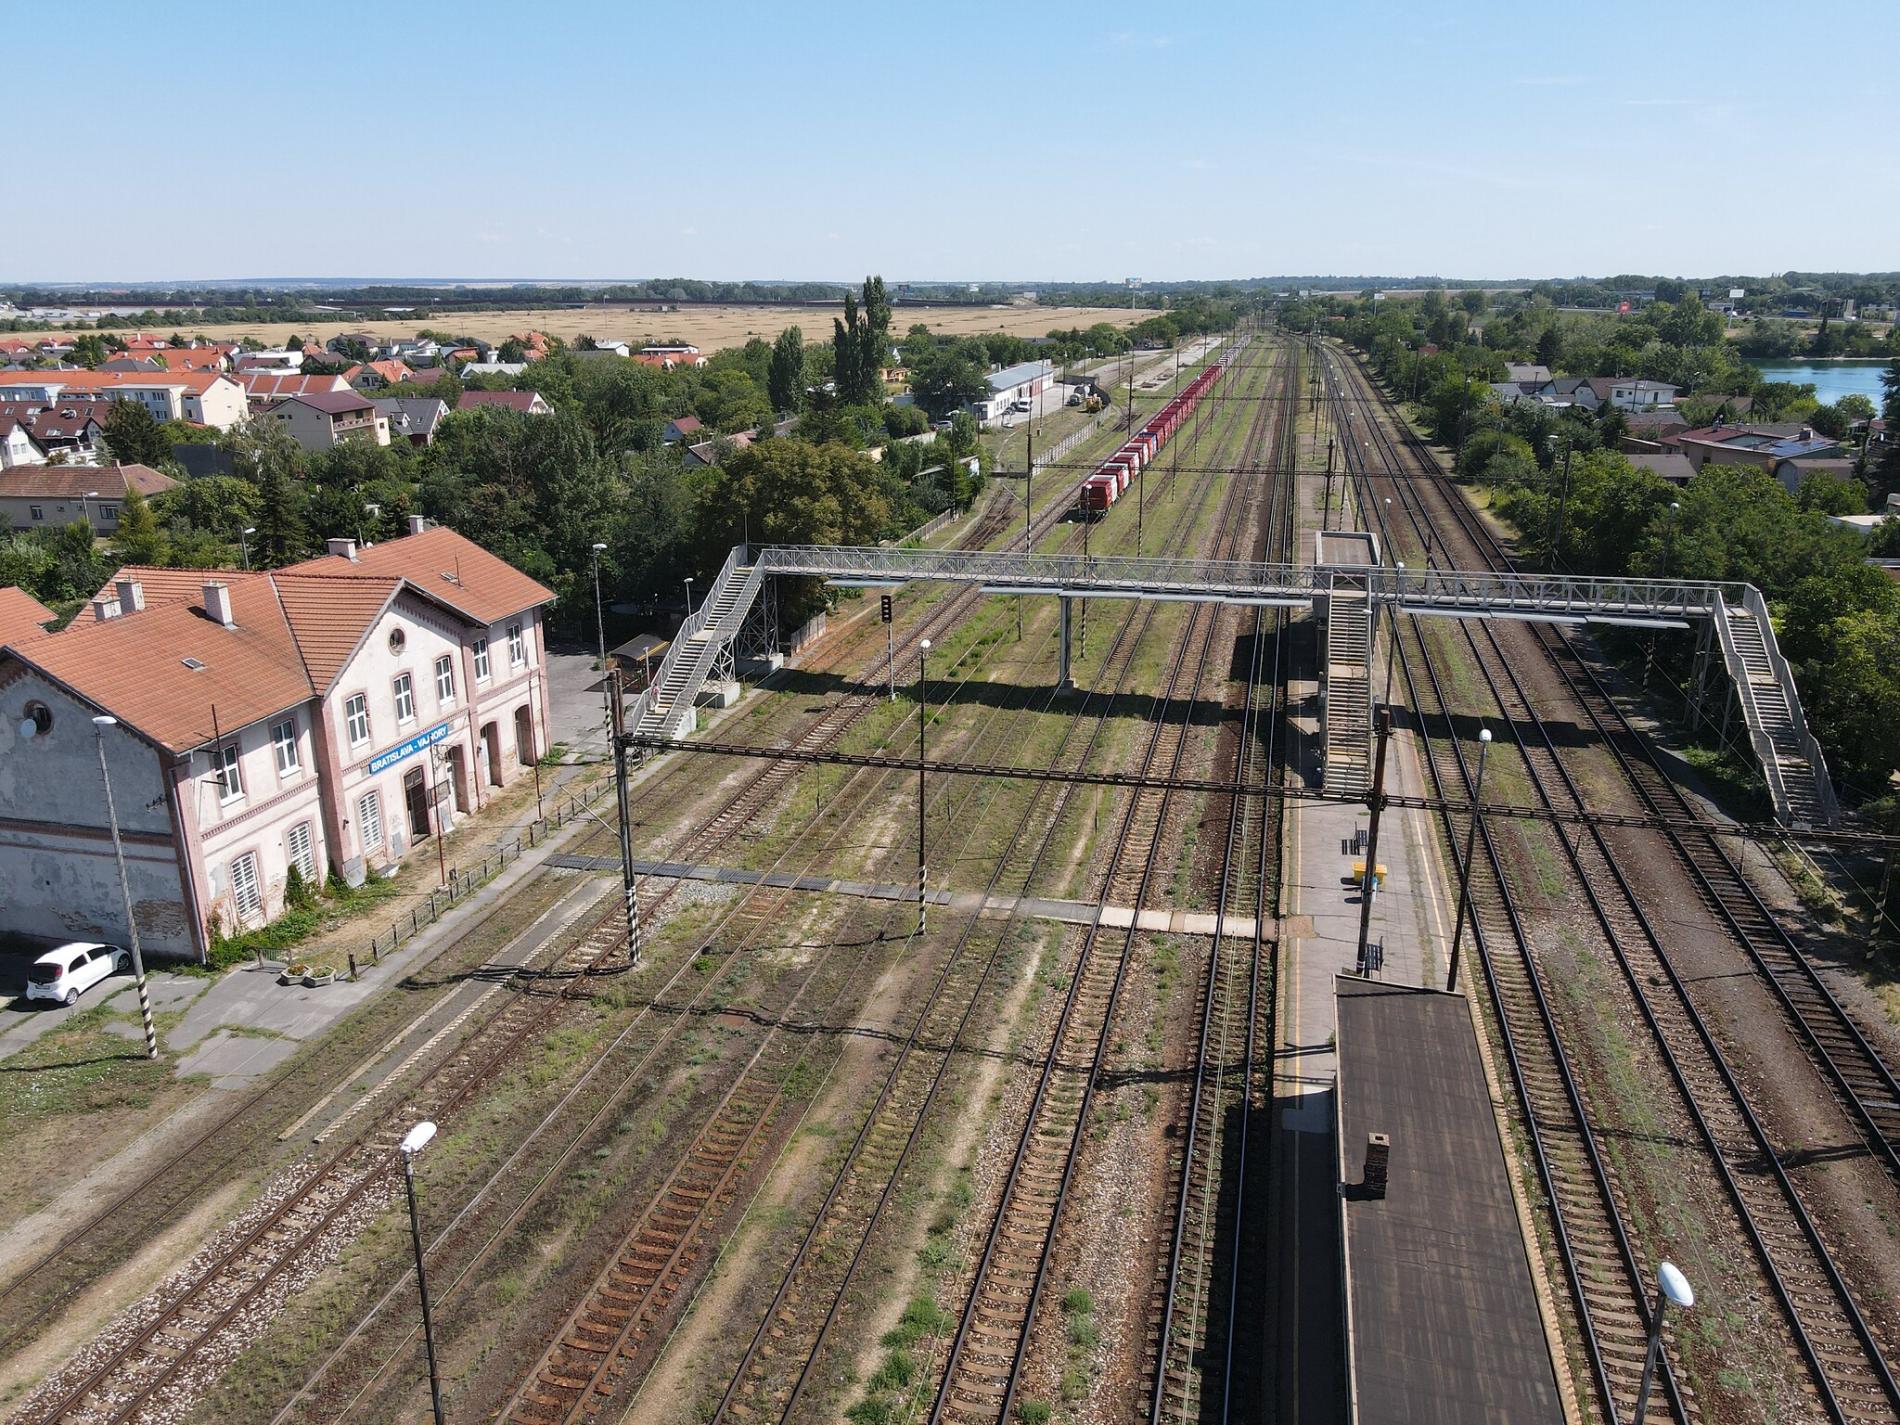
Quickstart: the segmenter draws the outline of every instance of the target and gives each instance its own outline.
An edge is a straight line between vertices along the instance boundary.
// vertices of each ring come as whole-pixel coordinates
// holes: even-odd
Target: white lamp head
[[[597,553],[605,551],[608,547],[606,543],[594,543],[591,548]]]
[[[118,725],[118,721],[115,717],[108,715],[96,715],[92,719],[95,726],[101,729]]]
[[[1693,1307],[1695,1298],[1692,1287],[1682,1272],[1672,1263],[1663,1261],[1658,1268],[1659,1285],[1668,1301],[1677,1306],[1685,1309]]]
[[[1482,744],[1488,744],[1493,740],[1491,731],[1487,728],[1480,730],[1479,739]]]
[[[932,646],[931,639],[925,638],[920,641],[920,649],[927,652]]]
[[[436,1135],[437,1125],[431,1121],[424,1120],[414,1125],[404,1137],[399,1146],[399,1150],[406,1158],[412,1158],[421,1152]]]

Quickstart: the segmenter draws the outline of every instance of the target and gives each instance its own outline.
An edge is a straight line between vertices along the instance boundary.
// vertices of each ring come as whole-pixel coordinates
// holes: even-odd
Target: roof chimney
[[[215,622],[226,628],[235,627],[235,622],[230,587],[222,581],[207,581],[203,586],[204,605],[207,615]]]
[[[1811,426],[1803,425],[1800,431],[1800,439],[1803,441],[1810,441],[1814,439],[1814,433]]]
[[[357,557],[357,545],[355,539],[343,538],[331,538],[326,541],[329,555],[341,557],[356,563]]]
[[[102,594],[94,599],[91,604],[92,611],[96,621],[103,622],[119,616],[121,610],[117,599]]]
[[[1383,1199],[1387,1192],[1391,1140],[1389,1134],[1375,1133],[1367,1134],[1362,1190],[1366,1198]]]
[[[411,513],[408,517],[408,532],[412,535],[423,533],[428,527],[429,522],[425,516]]]
[[[121,613],[131,613],[142,611],[145,606],[141,582],[135,578],[121,578],[115,584]]]

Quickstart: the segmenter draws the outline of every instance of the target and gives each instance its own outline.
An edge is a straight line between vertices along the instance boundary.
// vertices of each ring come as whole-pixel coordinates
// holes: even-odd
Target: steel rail
[[[1820,1268],[1835,1305],[1846,1319],[1846,1330],[1829,1326],[1834,1340],[1824,1347],[1817,1343],[1806,1312],[1771,1242],[1785,1242],[1785,1235],[1766,1230],[1760,1214],[1776,1209],[1775,1197],[1753,1202],[1732,1166],[1678,1048],[1665,1030],[1624,934],[1619,930],[1599,889],[1598,874],[1584,866],[1577,847],[1567,835],[1560,836],[1564,850],[1692,1121],[1710,1156],[1759,1263],[1792,1326],[1798,1346],[1831,1417],[1842,1422],[1856,1417],[1842,1397],[1849,1385],[1859,1397],[1869,1390],[1863,1382],[1835,1381],[1855,1368],[1840,1337],[1849,1336],[1865,1355],[1859,1365],[1870,1374],[1887,1410],[1900,1410],[1900,1388],[1827,1245],[1711,1031],[1665,951],[1661,940],[1599,827],[1588,830],[1598,856],[1677,998],[1672,1007],[1688,1024],[1757,1157],[1768,1164],[1780,1201]],[[1502,667],[1525,717],[1515,717],[1473,631],[1467,625],[1463,634],[1521,750],[1539,797],[1550,801],[1550,787],[1524,747],[1522,722],[1529,721],[1543,745],[1543,754],[1573,804],[1584,800],[1493,629],[1484,629],[1492,657]],[[1404,507],[1416,533],[1423,535],[1431,521],[1416,490],[1401,486]],[[1397,448],[1381,425],[1373,423],[1387,464],[1397,469]]]
[[[1012,1158],[929,1415],[930,1425],[938,1425],[947,1414],[981,1414],[981,1408],[957,1403],[959,1375],[985,1295],[985,1289],[1042,1118],[1065,1044],[1069,1039],[1086,981],[1104,974],[1096,956],[1105,908],[1124,852],[1129,849],[1142,799],[1139,793],[1127,804],[1117,830],[1096,918],[1088,928]],[[1071,1186],[1121,990],[1138,931],[1132,922],[1106,970],[1107,985],[1091,992],[1100,1009],[1081,1029],[1083,1043],[1091,1045],[1088,1063],[1078,1066],[1082,1087],[1078,1103],[1063,1111],[1067,1124],[1067,1145],[1047,1208],[1047,1224],[1039,1231],[1027,1294],[999,1388],[992,1380],[985,1393],[999,1396],[992,1420],[1006,1419],[1015,1400],[1062,1213]],[[1167,714],[1205,608],[1193,609],[1165,690],[1154,698],[1155,721],[1143,755],[1144,766],[1160,755],[1172,724]],[[1158,861],[1171,791],[1163,787],[1151,837],[1140,859],[1134,904],[1141,904]],[[1206,619],[1190,695],[1204,677],[1218,619]],[[1185,725],[1170,754],[1175,771],[1186,752]],[[1224,520],[1221,542],[1228,543],[1245,521]],[[1012,1299],[1021,1299],[1021,1287],[1010,1289]]]
[[[1475,912],[1476,868],[1464,859],[1457,821],[1448,807],[1439,814],[1453,867],[1473,890],[1472,939],[1497,1016],[1502,1044],[1545,1199],[1556,1249],[1570,1287],[1585,1354],[1605,1415],[1621,1419],[1609,1358],[1597,1322],[1598,1304],[1606,1314],[1629,1313],[1646,1326],[1649,1318],[1641,1265],[1617,1202],[1612,1177],[1588,1120],[1573,1064],[1562,1049],[1554,1015],[1540,979],[1530,971],[1529,941],[1486,815],[1478,817],[1476,841],[1519,961],[1539,1032],[1533,1039],[1509,1015],[1503,967],[1482,917]],[[1596,1207],[1595,1215],[1608,1231],[1622,1274],[1619,1286],[1584,1268],[1575,1235],[1591,1225],[1573,1221],[1563,1208],[1568,1196],[1551,1140],[1553,1128],[1573,1137],[1583,1157],[1584,1191]],[[1443,793],[1440,758],[1432,754],[1415,661],[1409,658],[1397,660],[1426,750],[1425,770]],[[1568,1123],[1548,1125],[1539,1111],[1531,1054],[1545,1052]],[[1660,1382],[1671,1416],[1680,1423],[1690,1419],[1667,1354],[1660,1363]],[[1463,745],[1452,741],[1447,750],[1469,806],[1478,788]],[[1442,718],[1449,721],[1450,702],[1429,659],[1423,659],[1423,675]],[[1348,454],[1349,466],[1360,457]]]
[[[1207,1080],[1225,1071],[1229,1013],[1220,1014],[1223,1043],[1210,1054],[1216,1016],[1221,1005],[1226,915],[1247,838],[1247,799],[1231,794],[1216,901],[1220,914],[1209,953],[1174,1222],[1162,1288],[1163,1312],[1158,1334],[1149,1409],[1150,1425],[1160,1425],[1168,1410],[1177,1300],[1180,1296],[1184,1252],[1189,1236],[1197,1146],[1203,1133],[1203,1103],[1213,1092]],[[1262,962],[1277,957],[1277,934],[1269,951],[1266,940],[1270,849],[1278,845],[1278,826],[1262,806],[1255,870],[1254,909],[1245,999],[1239,1011],[1242,1045],[1233,1189],[1233,1233],[1227,1263],[1228,1290],[1219,1377],[1219,1420],[1227,1420],[1232,1412],[1241,1272],[1241,1238],[1246,1226],[1247,1157],[1252,1118]],[[1258,709],[1256,695],[1266,663],[1263,641],[1268,615],[1263,609],[1254,610],[1238,737],[1235,788],[1275,778],[1281,769],[1288,611],[1272,612],[1274,644],[1271,691],[1265,711]],[[1291,465],[1285,458],[1294,435],[1297,406],[1283,405],[1274,429],[1268,464],[1280,466],[1263,542],[1274,556],[1290,553],[1297,506]],[[1202,1187],[1203,1247],[1211,1255],[1218,1232],[1218,1200],[1212,1179],[1226,1135],[1216,1113],[1205,1127],[1210,1140],[1200,1152],[1209,1182]],[[1210,1257],[1196,1266],[1195,1287],[1217,1288],[1219,1264]],[[1290,348],[1283,382],[1297,386],[1300,367],[1297,348]],[[1188,1393],[1192,1359],[1181,1366],[1181,1393]],[[1205,1381],[1193,1397],[1201,1406],[1194,1417],[1205,1419]],[[1274,1035],[1269,1021],[1264,1038],[1270,1044]],[[1277,858],[1270,868],[1277,887]],[[1182,1347],[1193,1355],[1190,1335]]]

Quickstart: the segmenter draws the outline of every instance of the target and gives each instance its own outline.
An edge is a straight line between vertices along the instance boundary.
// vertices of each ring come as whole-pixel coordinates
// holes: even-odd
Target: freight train
[[[1083,519],[1099,519],[1125,494],[1140,471],[1152,463],[1160,449],[1178,432],[1201,398],[1221,376],[1224,366],[1214,363],[1197,375],[1187,386],[1099,466],[1081,485],[1076,513]]]

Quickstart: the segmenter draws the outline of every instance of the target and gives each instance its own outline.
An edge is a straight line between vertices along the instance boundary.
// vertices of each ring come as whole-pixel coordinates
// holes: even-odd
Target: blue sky
[[[597,3],[410,0],[374,7],[106,0],[89,8],[78,50],[66,6],[11,6],[8,49],[60,62],[8,65],[9,114],[18,133],[56,136],[59,162],[15,165],[16,203],[0,243],[0,280],[176,280],[255,276],[828,278],[1173,279],[1315,272],[1498,276],[1900,267],[1900,191],[1893,65],[1900,15],[1888,1],[1551,5],[1350,0],[1113,4]]]

